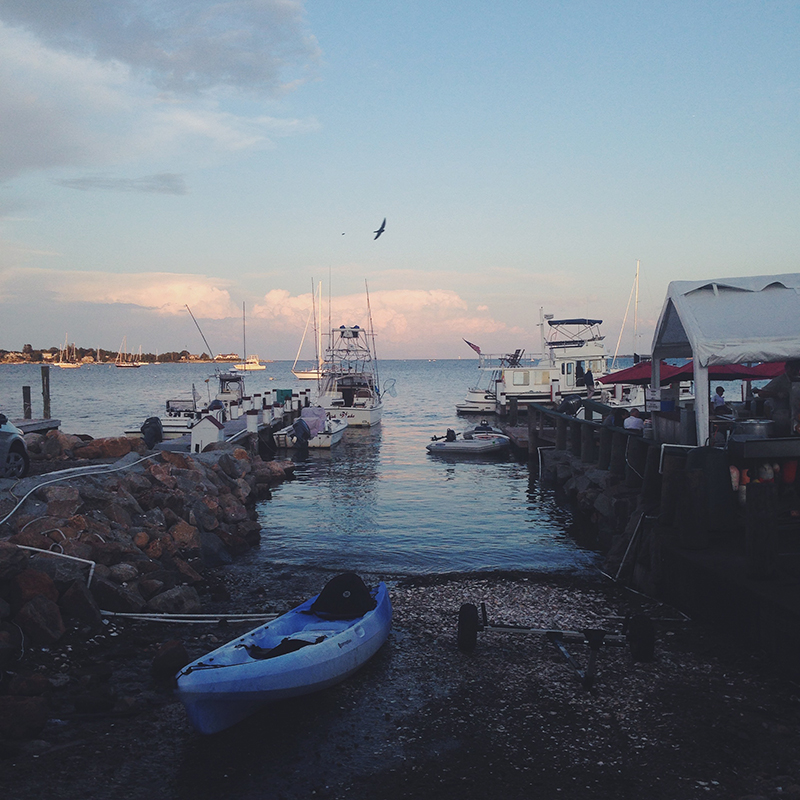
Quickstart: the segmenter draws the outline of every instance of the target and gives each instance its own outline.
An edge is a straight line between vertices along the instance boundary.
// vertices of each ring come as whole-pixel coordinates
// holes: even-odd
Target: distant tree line
[[[57,347],[52,347],[44,349],[34,349],[31,344],[25,344],[20,351],[11,351],[0,348],[0,362],[15,362],[48,363],[57,359],[61,348]],[[149,353],[135,354],[136,360],[149,363],[176,363],[192,361],[211,361],[210,356],[204,352],[200,355],[193,355],[187,350],[157,353]],[[118,350],[75,347],[76,360],[104,363],[114,363],[117,357]]]

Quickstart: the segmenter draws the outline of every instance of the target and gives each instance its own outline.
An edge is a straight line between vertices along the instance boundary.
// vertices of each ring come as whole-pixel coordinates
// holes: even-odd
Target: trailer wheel
[[[459,610],[457,639],[458,649],[465,653],[472,653],[477,643],[477,635],[479,628],[479,619],[477,606],[468,603],[462,605]]]

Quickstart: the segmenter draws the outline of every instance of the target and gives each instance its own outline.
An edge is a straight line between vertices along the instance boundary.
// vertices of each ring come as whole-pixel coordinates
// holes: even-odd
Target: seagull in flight
[[[385,230],[386,224],[386,218],[384,218],[382,223],[379,229],[373,232],[377,235],[375,235],[374,240],[377,240]]]

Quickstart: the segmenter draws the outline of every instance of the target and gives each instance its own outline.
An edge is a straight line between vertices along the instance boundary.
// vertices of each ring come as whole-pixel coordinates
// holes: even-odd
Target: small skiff
[[[480,455],[501,452],[509,448],[511,443],[509,437],[502,434],[489,431],[483,432],[466,432],[460,436],[449,429],[445,437],[435,437],[426,447],[429,453],[436,454],[452,454],[463,455],[473,454]]]
[[[296,420],[290,425],[273,433],[276,446],[280,448],[301,448],[305,445],[310,448],[322,448],[329,449],[341,440],[348,426],[347,419],[332,417],[321,407],[310,406],[302,409],[300,418]]]
[[[202,734],[212,734],[230,727],[269,703],[310,693],[329,687],[349,677],[374,655],[387,638],[391,627],[392,609],[386,585],[381,583],[369,590],[357,574],[345,573],[332,579],[320,593],[289,612],[228,643],[186,666],[177,674],[177,693],[193,726]]]

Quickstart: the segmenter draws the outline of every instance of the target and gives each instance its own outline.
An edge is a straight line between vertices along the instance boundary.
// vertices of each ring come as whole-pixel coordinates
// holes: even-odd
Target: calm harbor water
[[[598,561],[596,553],[580,548],[568,534],[572,516],[555,502],[554,495],[531,478],[527,465],[512,456],[450,459],[428,455],[424,445],[449,427],[459,430],[478,420],[459,417],[454,408],[478,377],[477,360],[381,361],[381,382],[395,379],[397,397],[386,397],[382,424],[374,429],[349,429],[340,445],[329,451],[311,451],[306,458],[296,458],[296,478],[275,488],[271,498],[258,507],[264,529],[255,560],[343,569],[407,572],[473,571],[487,569],[586,570]],[[147,417],[159,413],[167,398],[190,394],[192,385],[205,397],[216,388],[207,365],[159,365],[130,370],[98,365],[74,370],[50,369],[52,415],[62,420],[62,431],[100,436],[120,435],[125,427],[138,426]],[[8,365],[0,366],[0,410],[13,418],[22,416],[22,385],[31,386],[34,417],[41,416],[41,373],[38,366]],[[274,362],[263,371],[248,376],[248,391],[308,386],[291,376],[291,362]]]

